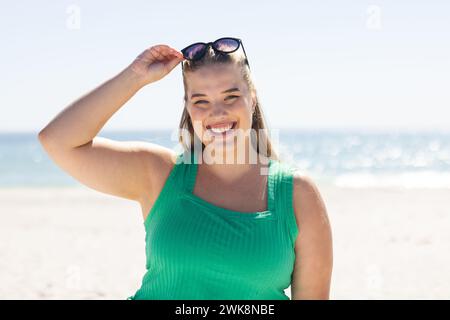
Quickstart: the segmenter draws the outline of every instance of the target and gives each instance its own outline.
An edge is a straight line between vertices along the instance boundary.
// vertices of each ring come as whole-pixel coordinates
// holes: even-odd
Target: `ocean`
[[[330,130],[307,130],[279,129],[277,148],[281,156],[295,165],[319,184],[330,184],[340,187],[377,187],[428,188],[450,188],[450,132],[438,132],[426,131],[390,132]],[[34,187],[79,186],[79,182],[61,169],[49,158],[39,143],[36,132],[25,132],[21,133],[0,133],[0,187]],[[165,146],[174,150],[178,149],[176,140],[172,138],[174,130],[149,130],[147,131],[101,131],[98,135],[107,138],[124,141],[131,140],[147,141]]]

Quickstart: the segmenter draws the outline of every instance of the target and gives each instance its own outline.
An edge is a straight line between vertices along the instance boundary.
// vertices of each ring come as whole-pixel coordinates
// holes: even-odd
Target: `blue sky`
[[[243,39],[264,113],[271,128],[430,128],[450,129],[450,1],[285,1],[274,1],[42,1],[27,1],[3,2],[0,12],[0,33],[2,41],[0,86],[2,90],[0,131],[39,130],[67,105],[119,72],[147,47],[163,43],[179,49],[198,41],[211,41],[224,36],[234,36]],[[103,129],[148,130],[154,128],[176,128],[181,117],[183,92],[181,66],[177,66],[167,77],[142,89],[110,119]]]

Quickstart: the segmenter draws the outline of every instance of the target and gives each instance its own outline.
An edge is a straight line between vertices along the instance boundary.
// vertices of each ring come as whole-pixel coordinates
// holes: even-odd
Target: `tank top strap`
[[[182,164],[184,176],[182,179],[180,179],[181,186],[185,192],[192,192],[194,187],[195,181],[196,172],[198,160],[198,155],[193,151],[186,151],[179,155],[179,159]]]
[[[195,180],[193,178],[193,164],[197,157],[192,152],[186,151],[181,152],[177,155],[176,162],[172,173],[174,184],[173,182],[172,188],[180,192],[184,192],[189,189]]]
[[[294,184],[293,182],[294,174],[297,169],[294,165],[277,160],[272,160],[271,172],[274,191],[274,198],[275,212],[284,222],[291,240],[292,246],[295,246],[295,241],[299,232],[295,216],[295,213],[293,203],[293,190]]]
[[[270,159],[269,160],[269,166],[267,174],[268,175],[267,180],[267,193],[268,210],[276,213],[276,205],[275,207],[276,201],[275,197],[276,177],[276,168],[274,160]]]

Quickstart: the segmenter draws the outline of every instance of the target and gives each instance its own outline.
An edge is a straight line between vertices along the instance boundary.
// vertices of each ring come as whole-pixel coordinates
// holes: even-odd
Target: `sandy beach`
[[[0,188],[0,299],[125,299],[137,290],[145,271],[144,230],[140,208],[138,203],[101,193],[85,186],[69,188]],[[333,228],[334,264],[330,299],[450,299],[450,275],[448,271],[450,262],[450,189],[438,189],[362,188],[356,189],[319,185]],[[290,296],[290,288],[285,292]]]

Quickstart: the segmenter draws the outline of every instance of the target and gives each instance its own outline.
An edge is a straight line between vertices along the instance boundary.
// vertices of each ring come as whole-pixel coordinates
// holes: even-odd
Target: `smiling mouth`
[[[237,125],[237,121],[234,121],[229,129],[222,131],[213,131],[213,130],[210,125],[207,125],[206,128],[209,135],[219,137],[224,137],[228,135],[232,134]],[[227,126],[221,126],[222,128]]]
[[[226,130],[224,131],[232,130],[236,127],[237,121],[233,121],[233,122],[229,122],[228,124],[224,125],[216,126],[215,128],[211,128],[211,126],[209,125],[206,126],[206,129],[212,131],[221,131]],[[231,123],[231,128],[230,126],[229,128],[230,124]]]

